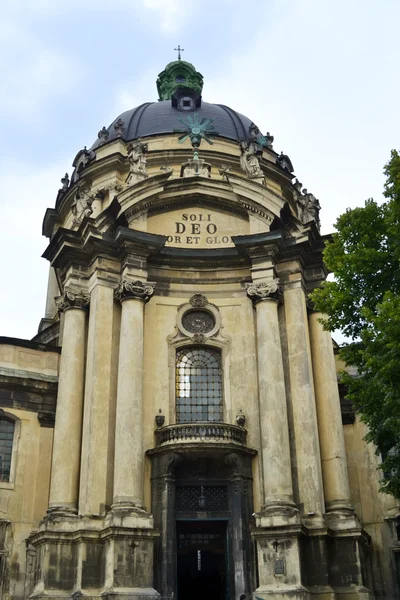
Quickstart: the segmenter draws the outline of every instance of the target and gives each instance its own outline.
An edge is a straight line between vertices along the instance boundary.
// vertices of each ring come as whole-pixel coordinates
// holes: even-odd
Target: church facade
[[[307,297],[327,276],[321,256],[327,237],[319,234],[319,201],[295,178],[289,156],[274,152],[272,135],[263,135],[250,119],[223,105],[205,103],[202,98],[203,78],[191,64],[179,59],[169,64],[156,80],[160,99],[123,113],[107,128],[103,126],[94,145],[77,153],[71,178],[66,173],[53,208],[46,211],[42,232],[50,240],[44,255],[50,265],[46,312],[33,341],[0,337],[0,551],[1,599],[67,598],[215,600],[286,599],[348,600],[399,597],[400,549],[399,502],[379,492],[379,456],[363,440],[366,430],[341,393],[332,341]]]

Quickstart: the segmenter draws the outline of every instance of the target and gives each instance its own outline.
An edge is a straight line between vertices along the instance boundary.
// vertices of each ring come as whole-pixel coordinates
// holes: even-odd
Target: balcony
[[[247,431],[242,427],[235,425],[222,423],[200,422],[188,423],[170,425],[157,429],[155,433],[157,447],[161,447],[178,444],[230,444],[246,446],[246,441]]]

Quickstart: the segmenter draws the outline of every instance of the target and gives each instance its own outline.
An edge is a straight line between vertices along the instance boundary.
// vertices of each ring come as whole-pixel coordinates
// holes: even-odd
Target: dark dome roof
[[[171,100],[143,104],[138,107],[122,113],[107,129],[109,135],[105,141],[109,142],[119,137],[125,141],[129,141],[139,138],[153,135],[174,133],[176,129],[185,128],[178,119],[182,119],[194,113],[198,114],[201,118],[206,117],[214,119],[214,127],[219,136],[238,141],[249,139],[249,128],[251,120],[239,113],[224,105],[201,102],[201,106],[192,111],[182,111],[172,105]],[[105,142],[99,139],[93,144],[92,150]],[[119,122],[119,132],[113,127]]]

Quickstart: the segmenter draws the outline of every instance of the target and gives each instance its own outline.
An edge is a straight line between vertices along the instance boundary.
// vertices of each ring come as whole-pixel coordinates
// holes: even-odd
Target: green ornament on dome
[[[178,60],[169,63],[159,75],[156,83],[160,101],[170,100],[178,88],[186,88],[191,89],[201,95],[203,86],[203,77],[201,73],[197,72],[195,68],[191,63],[181,60],[180,53],[183,49],[178,47],[179,52],[178,56]]]

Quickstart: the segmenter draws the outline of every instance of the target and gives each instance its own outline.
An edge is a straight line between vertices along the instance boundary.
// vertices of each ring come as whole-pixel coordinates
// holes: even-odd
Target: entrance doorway
[[[177,584],[178,600],[203,600],[208,597],[217,600],[226,600],[228,596],[228,586],[227,567],[228,561],[226,521],[177,521]]]

